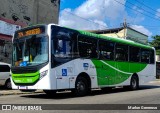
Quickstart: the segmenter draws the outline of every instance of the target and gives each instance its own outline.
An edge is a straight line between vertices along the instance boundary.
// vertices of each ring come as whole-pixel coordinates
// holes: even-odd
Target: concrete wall
[[[101,35],[117,38],[126,38],[126,39],[135,41],[140,42],[147,44],[148,36],[138,32],[132,29],[128,28],[127,29],[123,29],[121,30],[117,33],[111,33],[101,34]]]
[[[18,22],[24,23],[26,25],[36,24],[47,23],[58,23],[59,9],[59,0],[0,0],[0,5],[1,3],[0,10],[0,18],[3,18],[15,21],[15,23]]]
[[[136,41],[138,40],[139,41],[145,43],[147,43],[148,39],[148,36],[142,34],[135,31],[131,29],[127,29],[127,34],[126,35],[129,40],[130,38]]]
[[[19,25],[23,27],[27,26],[28,25],[39,24],[46,23],[44,24],[53,23],[58,24],[60,0],[0,0],[0,20],[2,23],[6,22],[6,24]],[[0,62],[12,63],[11,62],[11,56],[12,44],[11,42],[12,38],[11,34],[9,34],[4,31],[8,30],[6,29],[11,30],[11,27],[4,28],[0,23],[1,26],[0,27],[1,28],[3,27],[3,29],[1,29],[0,36]],[[11,39],[7,39],[7,37],[9,38]],[[2,32],[3,31],[5,32]]]
[[[156,55],[156,61],[160,61],[160,55]]]
[[[11,55],[12,51],[12,46],[11,41],[4,41],[4,45],[0,45],[0,62],[2,62],[11,63],[12,53]],[[0,41],[1,41],[1,40],[0,39]]]
[[[127,33],[123,30],[125,29],[121,30],[117,33],[112,33],[102,34],[102,35],[111,37],[116,38],[124,38],[126,34]]]

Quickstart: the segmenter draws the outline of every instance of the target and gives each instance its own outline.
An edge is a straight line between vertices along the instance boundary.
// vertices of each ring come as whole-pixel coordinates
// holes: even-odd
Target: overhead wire
[[[94,20],[87,19],[73,13],[69,11],[65,10],[62,11],[66,11],[64,12],[68,13],[72,15],[80,18],[87,21],[98,25],[103,27],[104,28],[109,29],[109,27],[103,25],[93,21]],[[132,8],[130,7],[117,0],[113,0],[116,2],[122,5],[123,5],[128,8],[132,10],[134,9]],[[145,14],[140,11],[137,11],[136,9],[137,12],[142,14],[155,20],[156,20],[160,21],[160,19],[157,19]],[[154,26],[146,25],[142,25],[148,27],[148,28],[157,29],[160,27],[158,26]],[[126,1],[129,3],[133,5],[133,3]],[[138,8],[140,8],[139,6]],[[138,0],[136,0],[136,1],[137,1]],[[141,2],[141,4],[142,4],[142,3]],[[134,10],[134,11],[135,11],[135,10]]]
[[[160,19],[156,18],[153,17],[147,14],[145,14],[142,12],[138,10],[135,10],[138,12],[146,16],[155,20],[160,21]],[[126,5],[119,1],[115,0],[114,1],[126,7],[127,8],[128,8],[135,11],[134,9]]]
[[[136,20],[139,13],[137,12],[135,17],[133,21],[133,23],[135,23],[135,19]],[[140,9],[142,6],[141,4]],[[144,3],[144,0],[143,1]]]
[[[155,17],[155,14],[150,11],[148,11],[143,8],[139,6],[135,6],[140,9],[141,9],[146,13],[151,14],[149,15],[154,15]],[[129,4],[134,5],[136,4],[130,3],[132,2],[127,1]],[[160,18],[160,16],[157,16],[157,18]]]
[[[137,0],[135,0],[136,2],[146,7],[155,12],[157,12],[157,10],[152,8],[153,7],[150,7],[144,4],[144,3]]]

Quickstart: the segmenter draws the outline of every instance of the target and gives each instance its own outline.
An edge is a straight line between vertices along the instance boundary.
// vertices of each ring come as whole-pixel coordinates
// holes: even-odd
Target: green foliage
[[[153,40],[154,41],[150,42],[150,45],[156,48],[156,54],[159,55],[160,55],[160,35],[155,35],[157,36],[152,36]]]
[[[160,55],[160,49],[159,49],[157,50],[156,51],[156,55]]]

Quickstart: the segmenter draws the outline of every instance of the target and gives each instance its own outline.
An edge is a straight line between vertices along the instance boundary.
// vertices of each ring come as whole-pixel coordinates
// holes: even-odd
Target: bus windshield
[[[48,37],[43,35],[34,35],[32,36],[27,36],[23,38],[19,39],[15,39],[13,42],[13,60],[12,65],[17,67],[18,66],[31,66],[38,65],[44,63],[48,61],[48,45],[49,45],[48,41]]]

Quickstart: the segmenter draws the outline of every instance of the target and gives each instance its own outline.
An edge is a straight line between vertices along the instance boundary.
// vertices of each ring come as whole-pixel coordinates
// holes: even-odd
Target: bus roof
[[[151,46],[139,43],[129,40],[124,39],[116,38],[105,36],[102,35],[89,32],[80,30],[76,30],[81,34],[89,36],[92,36],[96,38],[103,39],[110,41],[119,43],[124,44],[130,45],[143,48],[148,49],[153,49],[153,47],[151,47]]]
[[[70,28],[63,26],[58,25],[53,23],[49,24],[38,24],[30,26],[23,28],[24,29],[32,27],[40,26],[51,25],[62,27],[69,29],[75,30],[81,34],[84,35],[88,36],[92,36],[99,39],[102,39],[110,41],[124,44],[131,45],[137,47],[139,47],[147,49],[154,49],[154,48],[148,45],[142,44],[134,41],[118,38],[116,38],[105,36],[98,34],[93,33],[86,31],[82,30],[78,30]]]

